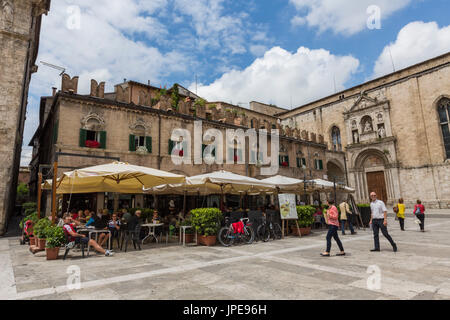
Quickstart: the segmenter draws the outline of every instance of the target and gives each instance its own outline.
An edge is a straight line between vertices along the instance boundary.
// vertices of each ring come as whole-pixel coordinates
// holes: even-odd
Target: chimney
[[[57,88],[56,87],[52,87],[52,96],[55,97],[57,90]]]

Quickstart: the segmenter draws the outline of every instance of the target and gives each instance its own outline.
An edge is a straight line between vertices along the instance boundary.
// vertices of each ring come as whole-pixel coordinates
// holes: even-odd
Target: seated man
[[[72,224],[72,219],[70,215],[65,215],[64,218],[64,223],[65,223],[63,227],[65,232],[69,235],[69,241],[78,244],[82,243],[93,247],[95,251],[96,251],[107,256],[111,256],[114,254],[108,250],[105,250],[101,247],[99,245],[96,241],[84,235],[80,234],[77,233],[74,228]]]
[[[98,220],[94,222],[94,225],[95,229],[100,230],[108,230],[108,225],[110,218],[109,219],[109,214],[107,209],[104,209],[101,216]],[[101,233],[99,236],[99,245],[103,247],[104,242],[109,239],[109,233]]]
[[[134,231],[137,225],[140,224],[141,224],[141,216],[142,212],[139,210],[138,209],[135,213],[135,215],[130,218],[128,222],[128,231]]]
[[[119,237],[118,236],[121,224],[120,219],[118,219],[118,216],[115,212],[112,216],[111,220],[108,221],[107,228],[111,233],[111,234],[106,233],[102,233],[100,236],[99,244],[102,248],[104,244],[104,243],[109,240],[110,234],[112,238],[117,237]]]

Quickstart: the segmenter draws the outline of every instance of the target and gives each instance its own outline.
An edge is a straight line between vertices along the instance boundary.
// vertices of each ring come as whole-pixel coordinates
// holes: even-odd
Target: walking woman
[[[397,210],[397,215],[400,225],[402,231],[405,231],[404,227],[405,213],[405,207],[403,198],[400,198],[398,204],[397,203],[398,212]]]
[[[339,214],[338,210],[335,205],[334,200],[328,200],[328,204],[329,208],[326,213],[326,220],[329,226],[328,234],[326,238],[327,242],[327,248],[326,252],[320,254],[323,257],[330,257],[331,243],[331,239],[334,238],[341,252],[336,256],[345,256],[345,252],[342,244],[340,240],[338,234],[339,226]]]
[[[421,232],[425,232],[424,228],[425,212],[425,208],[422,204],[420,200],[417,200],[417,203],[414,208],[413,214],[416,215],[417,218],[420,222],[420,226]]]

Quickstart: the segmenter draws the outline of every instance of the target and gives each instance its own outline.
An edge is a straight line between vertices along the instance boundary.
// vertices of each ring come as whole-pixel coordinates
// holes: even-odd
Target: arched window
[[[340,130],[338,127],[334,126],[332,129],[332,138],[333,150],[336,151],[342,151],[341,137]]]
[[[447,159],[450,159],[450,104],[450,99],[446,98],[439,100],[438,106],[438,110],[441,128],[442,130],[444,145],[445,150]]]

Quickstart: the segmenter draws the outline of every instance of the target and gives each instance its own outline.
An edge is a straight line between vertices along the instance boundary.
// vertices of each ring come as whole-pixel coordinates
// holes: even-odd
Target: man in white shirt
[[[370,203],[371,211],[371,218],[370,223],[372,226],[374,237],[375,248],[370,251],[373,252],[380,252],[379,235],[379,230],[381,229],[383,236],[389,241],[393,248],[393,252],[397,252],[397,246],[389,234],[387,228],[387,209],[384,202],[377,199],[377,196],[375,192],[370,193],[371,201],[371,205]]]

